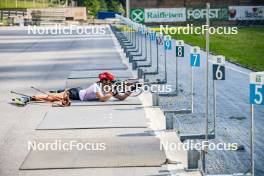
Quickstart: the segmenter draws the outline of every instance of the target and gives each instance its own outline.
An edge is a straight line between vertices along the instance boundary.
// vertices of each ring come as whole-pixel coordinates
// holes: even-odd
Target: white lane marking
[[[234,71],[238,72],[245,75],[249,75],[249,73],[244,72],[238,69],[234,68],[230,66],[226,66],[226,68],[227,68]],[[213,63],[212,60],[209,60],[210,63]]]
[[[237,72],[242,73],[240,74],[250,75],[250,74],[239,70],[228,66],[225,67],[227,68]]]

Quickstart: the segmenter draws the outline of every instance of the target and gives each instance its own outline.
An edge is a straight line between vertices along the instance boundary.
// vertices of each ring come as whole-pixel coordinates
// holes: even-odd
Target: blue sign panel
[[[172,41],[170,40],[165,40],[164,44],[165,50],[171,50],[172,48]]]
[[[200,67],[200,54],[191,54],[190,58],[190,62],[192,67]]]
[[[264,105],[264,85],[262,84],[250,84],[250,104]]]
[[[155,41],[156,39],[156,33],[154,32],[150,32],[149,35],[151,41]]]

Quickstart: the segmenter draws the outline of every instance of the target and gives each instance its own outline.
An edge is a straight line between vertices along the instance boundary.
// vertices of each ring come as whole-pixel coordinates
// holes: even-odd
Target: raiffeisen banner
[[[131,12],[131,19],[136,22],[142,23],[159,22],[175,22],[186,21],[186,8],[153,8],[149,9],[132,9]]]
[[[229,6],[229,20],[264,20],[264,6]]]

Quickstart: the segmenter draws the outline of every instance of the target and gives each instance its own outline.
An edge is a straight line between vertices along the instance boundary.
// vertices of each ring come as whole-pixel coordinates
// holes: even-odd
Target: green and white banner
[[[228,7],[214,7],[209,10],[209,18],[212,20],[228,20],[229,18],[228,11]],[[186,17],[188,21],[201,20],[205,20],[206,18],[206,9],[204,8],[187,8],[186,11]]]
[[[141,23],[161,22],[175,22],[186,21],[186,8],[159,8],[143,9],[138,8],[134,9],[131,9],[131,13],[130,16],[133,21]]]
[[[192,7],[186,8],[149,8],[145,9],[141,8],[137,8],[131,9],[131,18],[134,22],[143,23],[154,23],[173,22],[196,21],[204,21],[206,18],[206,9],[204,8]],[[211,21],[218,20],[226,21],[231,20],[264,20],[264,6],[220,6],[212,7],[209,11],[209,17]]]

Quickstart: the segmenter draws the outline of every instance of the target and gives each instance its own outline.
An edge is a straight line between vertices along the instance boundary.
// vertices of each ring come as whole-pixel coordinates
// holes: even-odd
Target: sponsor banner
[[[175,22],[186,21],[186,8],[158,8],[144,9],[140,9],[136,8],[138,9],[131,9],[131,19],[136,22],[142,23],[159,22]]]
[[[229,6],[229,20],[264,20],[264,6]]]
[[[186,11],[186,17],[188,21],[203,20],[207,19],[206,18],[206,9],[204,8],[187,8]],[[229,16],[228,15],[228,7],[212,7],[209,11],[209,18],[212,20],[228,20]]]

